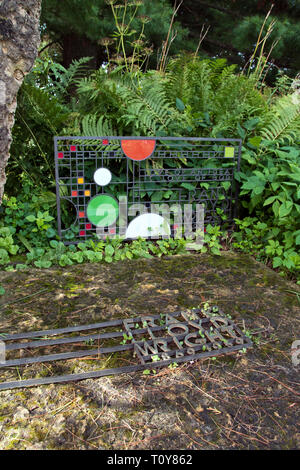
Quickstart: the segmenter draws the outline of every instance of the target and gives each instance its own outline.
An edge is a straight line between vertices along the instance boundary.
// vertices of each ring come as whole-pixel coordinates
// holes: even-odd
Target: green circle
[[[118,216],[119,212],[118,203],[113,197],[103,194],[91,199],[87,207],[87,217],[92,224],[98,227],[104,227],[112,225],[116,220]]]

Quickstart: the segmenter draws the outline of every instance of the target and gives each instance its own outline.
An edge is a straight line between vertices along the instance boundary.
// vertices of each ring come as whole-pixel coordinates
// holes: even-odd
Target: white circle
[[[170,227],[167,221],[161,216],[157,214],[153,213],[147,213],[138,216],[131,221],[128,226],[126,233],[125,238],[135,239],[139,237],[146,238],[157,238],[161,236],[170,236]]]
[[[112,178],[112,174],[111,173],[108,169],[104,168],[100,168],[96,170],[94,174],[94,180],[97,185],[101,186],[105,186],[109,184]]]

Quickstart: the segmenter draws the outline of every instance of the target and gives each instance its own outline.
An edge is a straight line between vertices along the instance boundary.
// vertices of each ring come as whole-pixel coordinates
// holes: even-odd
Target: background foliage
[[[75,262],[121,259],[139,256],[158,256],[183,250],[185,241],[156,244],[141,241],[123,246],[114,241],[67,249],[59,242],[56,233],[56,206],[53,155],[53,135],[134,135],[239,137],[243,141],[241,171],[235,175],[240,186],[241,202],[236,227],[207,227],[204,250],[209,249],[217,255],[221,249],[234,249],[247,252],[293,278],[300,274],[300,247],[300,148],[300,81],[293,69],[298,65],[290,49],[289,68],[272,70],[270,59],[260,47],[255,48],[255,38],[261,27],[264,18],[256,14],[264,12],[254,1],[248,9],[229,1],[233,16],[229,20],[228,2],[217,2],[207,9],[207,18],[215,22],[212,38],[223,31],[226,39],[226,28],[233,27],[234,18],[240,18],[231,37],[231,43],[242,51],[243,43],[253,54],[251,67],[241,68],[244,51],[236,64],[230,63],[235,56],[227,51],[228,60],[214,50],[214,57],[208,57],[209,50],[204,39],[196,53],[197,42],[193,40],[193,24],[186,11],[195,12],[191,2],[185,1],[172,24],[172,2],[157,0],[140,5],[140,1],[134,1],[123,19],[124,2],[96,0],[84,2],[77,0],[61,2],[45,0],[43,4],[43,21],[44,41],[33,71],[26,79],[19,94],[5,197],[0,213],[0,264],[5,266],[12,261],[21,269],[32,263],[38,267],[48,267],[54,263],[65,265]],[[273,8],[278,18],[277,25],[284,39],[276,57],[280,60],[288,48],[290,31],[298,27],[294,20],[299,12],[296,7],[292,18],[290,2],[282,2],[287,8]],[[77,40],[81,41],[84,49],[72,49]],[[66,209],[63,214],[66,224],[72,220]],[[197,14],[201,14],[205,2],[200,2]],[[271,85],[267,78],[270,69],[273,75]],[[118,177],[125,179],[121,166]],[[275,38],[278,32],[275,28],[272,33]]]
[[[243,67],[251,55],[263,20],[271,6],[273,6],[268,22],[275,20],[276,24],[267,44],[268,50],[274,40],[280,39],[277,47],[273,50],[272,57],[274,64],[272,76],[273,78],[278,68],[283,68],[293,76],[300,69],[300,60],[298,52],[300,48],[300,4],[298,0],[244,0],[240,2],[233,0],[196,0],[183,0],[177,16],[175,28],[177,35],[171,47],[171,54],[184,50],[194,52],[199,39],[199,34],[202,25],[210,27],[209,32],[204,39],[200,51],[201,57],[226,57],[230,63],[235,63]],[[111,18],[109,0],[46,0],[42,0],[42,25],[50,40],[55,42],[61,52],[62,63],[66,67],[75,59],[86,56],[93,56],[93,67],[99,67],[106,58],[105,47],[98,44],[99,39],[110,36],[115,29]],[[152,68],[158,52],[167,33],[173,8],[177,0],[152,0],[143,2],[138,14],[149,16],[153,20],[145,26],[145,34],[149,44],[153,46],[155,52],[152,62]],[[132,0],[127,3],[141,3],[137,0]],[[122,1],[117,1],[116,4],[122,4]],[[134,22],[134,30],[138,26]]]

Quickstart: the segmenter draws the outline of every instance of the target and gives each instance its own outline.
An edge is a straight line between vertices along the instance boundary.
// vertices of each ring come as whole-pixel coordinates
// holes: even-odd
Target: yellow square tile
[[[83,184],[84,182],[84,178],[78,178],[78,184]]]
[[[235,151],[234,147],[225,147],[225,158],[234,158],[234,149]]]
[[[86,190],[84,193],[85,196],[90,196],[91,195],[90,190]]]

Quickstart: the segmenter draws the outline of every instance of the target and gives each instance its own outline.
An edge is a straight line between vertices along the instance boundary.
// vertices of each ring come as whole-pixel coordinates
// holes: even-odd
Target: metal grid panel
[[[17,368],[37,363],[53,362],[71,359],[92,357],[97,360],[105,359],[105,355],[117,353],[131,352],[130,365],[113,369],[94,370],[80,374],[71,374],[34,379],[16,380],[0,383],[0,390],[26,387],[51,383],[60,383],[124,373],[165,366],[170,364],[234,353],[252,346],[250,339],[241,332],[231,319],[227,318],[221,310],[216,307],[211,307],[207,309],[196,309],[174,312],[167,314],[145,316],[66,328],[15,334],[1,334],[1,338],[6,347],[6,363],[0,364],[2,368]],[[19,357],[20,350],[31,352],[28,356]],[[94,341],[98,342],[96,349],[95,346]],[[70,349],[66,351],[66,344]],[[17,369],[19,377],[21,372]]]
[[[128,201],[127,212],[127,222],[133,220],[128,214],[131,204],[144,204],[146,213],[151,211],[151,205],[170,204],[203,204],[205,212],[205,223],[221,224],[222,220],[217,209],[221,209],[229,222],[236,216],[237,189],[234,180],[234,172],[239,170],[240,164],[241,141],[237,139],[222,139],[173,137],[54,137],[58,217],[58,231],[62,240],[67,243],[70,228],[62,226],[62,212],[68,210],[64,206],[67,200],[74,209],[74,227],[77,227],[77,237],[72,243],[92,238],[97,231],[98,238],[104,238],[118,231],[118,222],[112,232],[109,226],[99,229],[87,219],[87,207],[91,199],[100,194],[108,194],[118,200],[121,195],[125,195]],[[155,149],[148,159],[137,161],[127,157],[122,149],[121,142],[128,141],[155,141]],[[112,174],[111,182],[106,186],[98,186],[92,177],[98,168],[107,168]],[[195,214],[192,215],[194,229],[195,223]],[[164,196],[169,190],[169,197]]]

